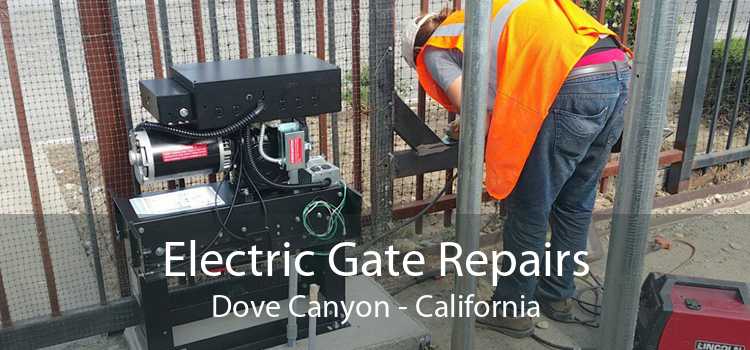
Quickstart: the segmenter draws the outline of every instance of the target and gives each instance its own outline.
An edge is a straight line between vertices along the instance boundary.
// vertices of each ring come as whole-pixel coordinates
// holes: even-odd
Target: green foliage
[[[741,70],[745,47],[745,42],[744,38],[736,38],[730,40],[727,58],[727,70],[720,105],[718,125],[723,126],[728,124],[737,102],[737,93],[740,86]],[[711,63],[710,81],[706,92],[705,104],[705,113],[710,119],[716,111],[716,102],[719,91],[719,86],[726,41],[722,40],[715,42],[712,52]],[[745,97],[740,107],[740,120],[744,119],[750,110],[750,105]],[[750,89],[750,74],[746,74],[744,84],[745,92],[743,95],[747,96],[748,89]]]
[[[360,74],[360,106],[362,110],[367,110],[369,95],[369,71],[367,66],[362,66]],[[353,102],[352,75],[351,70],[345,74],[343,82],[344,86],[344,89],[342,98],[345,103],[353,107]]]
[[[610,29],[619,34],[624,18],[625,0],[608,0],[605,12],[605,23]],[[628,45],[632,47],[635,37],[634,33],[637,25],[640,1],[638,0],[633,0],[632,14],[629,27]],[[586,10],[595,17],[598,15],[599,4],[601,0],[582,0],[580,6]]]

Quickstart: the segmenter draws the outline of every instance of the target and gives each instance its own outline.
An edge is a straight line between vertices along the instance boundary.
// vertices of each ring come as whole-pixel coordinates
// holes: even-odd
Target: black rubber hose
[[[136,128],[156,132],[169,134],[186,139],[199,139],[221,137],[225,137],[241,131],[264,111],[265,107],[263,103],[259,102],[254,110],[250,111],[246,116],[234,123],[219,129],[204,131],[198,131],[174,127],[152,122],[143,122]]]
[[[267,185],[273,188],[286,190],[290,190],[313,189],[331,186],[331,180],[326,178],[323,182],[318,182],[307,184],[301,184],[293,185],[276,183],[264,176],[258,167],[252,154],[253,143],[251,142],[252,136],[251,128],[246,128],[245,135],[245,139],[247,150],[247,157],[250,163],[250,167],[254,172],[258,179]]]

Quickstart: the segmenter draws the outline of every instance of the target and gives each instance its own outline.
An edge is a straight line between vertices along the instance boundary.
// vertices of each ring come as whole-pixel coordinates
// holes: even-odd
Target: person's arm
[[[459,75],[453,82],[449,84],[447,88],[444,92],[454,106],[456,106],[458,112],[460,115],[460,111],[462,100],[462,75]]]
[[[425,47],[424,62],[426,67],[432,78],[448,97],[452,105],[460,109],[461,100],[462,54],[456,49],[451,50],[432,47]]]
[[[462,54],[457,50],[450,50],[428,47],[425,53],[425,64],[432,77],[441,88],[459,114],[462,101]],[[458,120],[450,124],[451,134],[458,136],[460,128]],[[489,130],[489,126],[491,113],[488,111],[486,120],[487,130]]]

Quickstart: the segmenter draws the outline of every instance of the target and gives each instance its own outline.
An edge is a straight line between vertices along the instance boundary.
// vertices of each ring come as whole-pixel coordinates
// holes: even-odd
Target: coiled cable
[[[342,198],[339,204],[335,206],[328,202],[323,200],[316,200],[312,201],[305,206],[302,212],[302,221],[305,229],[309,235],[319,240],[326,242],[334,238],[336,234],[341,230],[342,232],[342,236],[346,236],[346,222],[342,213],[346,202],[347,190],[346,182],[341,181],[343,189]],[[317,210],[324,210],[328,212],[328,222],[324,232],[316,232],[314,228],[309,224],[308,217]]]
[[[225,137],[241,131],[250,123],[258,117],[265,109],[263,102],[258,102],[257,106],[244,117],[236,122],[222,128],[206,131],[198,131],[187,129],[169,126],[157,123],[149,122],[143,122],[136,128],[139,130],[146,130],[169,134],[186,139],[199,139],[219,137]]]

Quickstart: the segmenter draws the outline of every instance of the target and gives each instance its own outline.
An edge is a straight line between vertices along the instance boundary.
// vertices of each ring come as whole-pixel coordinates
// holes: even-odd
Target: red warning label
[[[162,161],[166,163],[170,162],[186,160],[200,158],[208,156],[208,144],[194,144],[192,145],[187,145],[175,150],[167,151],[162,153]]]
[[[289,140],[289,158],[290,156],[289,163],[292,164],[297,164],[303,161],[303,142],[302,137],[296,137]]]

